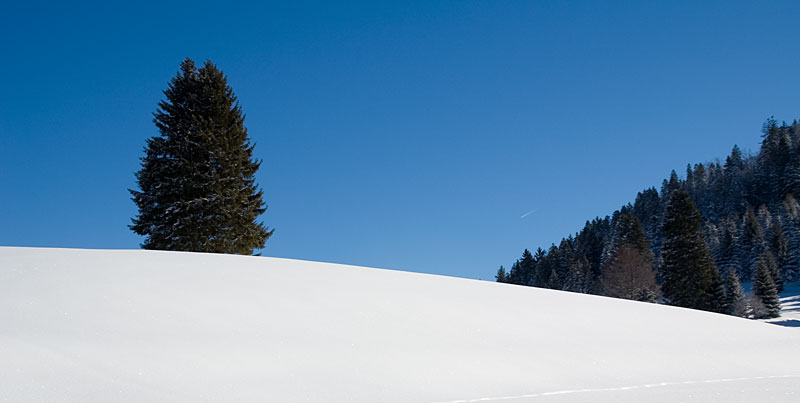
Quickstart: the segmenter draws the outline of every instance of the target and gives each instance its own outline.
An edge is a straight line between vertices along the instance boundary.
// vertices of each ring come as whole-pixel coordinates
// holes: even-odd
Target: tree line
[[[780,306],[777,295],[786,283],[800,279],[800,205],[793,195],[800,195],[800,123],[779,123],[771,117],[763,126],[761,147],[756,155],[746,155],[735,145],[725,161],[688,165],[683,179],[673,170],[658,190],[654,187],[639,192],[633,203],[623,206],[608,216],[587,221],[581,230],[547,249],[525,250],[508,271],[502,266],[497,273],[497,281],[507,283],[653,302],[659,301],[678,306],[756,318],[779,316]],[[741,282],[752,282],[752,296],[746,299]]]

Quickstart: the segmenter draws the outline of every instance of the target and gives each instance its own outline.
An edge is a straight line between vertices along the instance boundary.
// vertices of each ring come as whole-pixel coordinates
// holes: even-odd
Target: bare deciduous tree
[[[651,262],[637,249],[628,245],[622,245],[616,252],[615,256],[604,269],[602,277],[603,294],[612,297],[636,300],[644,300],[654,302],[660,293],[655,277]]]

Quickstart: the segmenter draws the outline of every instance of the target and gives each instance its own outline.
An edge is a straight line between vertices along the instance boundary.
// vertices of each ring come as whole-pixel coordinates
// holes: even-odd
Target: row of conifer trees
[[[750,317],[773,317],[779,314],[780,307],[777,296],[785,283],[800,280],[800,205],[793,195],[800,194],[800,126],[798,122],[778,124],[773,118],[764,123],[761,149],[754,155],[744,155],[736,145],[726,160],[688,166],[684,180],[674,170],[659,190],[652,188],[640,192],[633,203],[624,206],[609,216],[588,221],[582,230],[545,250],[540,248],[534,253],[525,250],[508,272],[501,266],[496,279],[502,282],[647,301],[660,301],[679,306]],[[752,296],[746,299],[740,281],[752,282]]]

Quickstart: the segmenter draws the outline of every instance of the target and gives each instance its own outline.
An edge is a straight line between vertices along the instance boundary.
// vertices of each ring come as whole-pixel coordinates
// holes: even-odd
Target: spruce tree
[[[788,271],[790,265],[789,244],[781,225],[778,220],[774,220],[769,230],[768,241],[770,250],[776,261],[777,268],[776,272],[773,276],[778,292],[782,292],[785,280],[789,280]]]
[[[737,274],[735,270],[729,270],[725,280],[725,300],[723,304],[724,312],[730,315],[741,317],[745,317],[747,314],[747,302]]]
[[[757,264],[764,249],[764,238],[761,226],[752,207],[748,207],[745,214],[740,242],[742,252],[741,256],[742,260],[741,264],[742,270],[739,277],[744,281],[749,281],[751,280]]]
[[[709,301],[708,310],[719,313],[725,313],[725,301],[726,297],[725,284],[718,269],[711,260],[711,282],[709,288]]]
[[[782,203],[782,210],[786,220],[784,226],[787,243],[787,264],[785,268],[785,281],[796,281],[800,276],[800,222],[797,221],[800,216],[800,205],[792,194],[787,194]]]
[[[521,284],[526,285],[532,285],[536,274],[535,269],[536,261],[533,256],[528,249],[525,249],[521,257],[518,262],[517,270],[520,272]]]
[[[718,312],[722,310],[722,303],[719,299],[719,289],[721,282],[709,250],[700,233],[701,216],[687,191],[680,189],[673,192],[667,206],[662,230],[664,241],[662,255],[663,295],[670,304],[683,307]]]
[[[732,270],[737,272],[737,276],[741,271],[741,265],[737,245],[737,229],[736,222],[732,219],[726,219],[721,224],[722,234],[720,238],[720,242],[718,247],[715,261],[718,267],[722,272],[726,273]]]
[[[497,282],[503,283],[507,282],[507,278],[505,270],[503,266],[500,266],[495,277]]]
[[[573,264],[569,266],[565,283],[564,289],[568,291],[584,293],[588,293],[590,284],[589,283],[591,276],[591,269],[587,258],[583,254],[581,256],[573,260]]]
[[[777,292],[781,292],[783,288],[782,281],[779,281],[780,277],[779,269],[777,261],[774,256],[769,250],[765,250],[762,255],[762,259],[766,265],[768,272],[769,272],[775,286]]]
[[[509,271],[505,277],[505,282],[512,284],[523,285],[522,277],[522,273],[519,269],[519,259],[512,264],[512,265]]]
[[[255,249],[262,248],[273,232],[254,220],[267,210],[262,198],[263,192],[257,188],[254,176],[261,163],[253,159],[253,148],[244,125],[242,110],[223,73],[208,60],[202,68],[197,69],[193,61],[187,58],[180,66],[180,72],[172,79],[164,93],[166,99],[160,102],[153,121],[161,134],[147,140],[141,170],[135,173],[140,190],[130,190],[139,211],[130,228],[138,234],[147,237],[141,247],[148,249],[244,254],[252,254]]]
[[[793,153],[787,166],[785,172],[783,179],[783,187],[782,192],[784,195],[789,194],[800,194],[800,153],[797,152]]]
[[[753,287],[753,293],[760,303],[763,308],[754,312],[756,318],[774,318],[780,316],[780,304],[778,294],[774,283],[767,266],[766,259],[762,259],[757,263],[757,267]]]
[[[660,245],[660,221],[662,211],[658,191],[654,188],[650,188],[638,193],[632,210],[633,214],[637,216],[646,234],[646,238],[650,240],[654,249],[657,249],[657,245]]]
[[[745,166],[742,156],[741,150],[735,145],[732,150],[730,156],[727,157],[724,166],[723,175],[720,192],[722,208],[722,214],[729,216],[740,214],[744,210],[745,200],[744,201],[745,187],[743,174]]]

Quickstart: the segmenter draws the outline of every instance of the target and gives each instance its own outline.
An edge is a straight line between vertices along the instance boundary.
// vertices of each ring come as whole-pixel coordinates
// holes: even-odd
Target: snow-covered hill
[[[499,402],[732,402],[743,401],[800,402],[800,329],[670,307],[464,279],[282,259],[168,252],[0,248],[0,401],[153,402]]]

